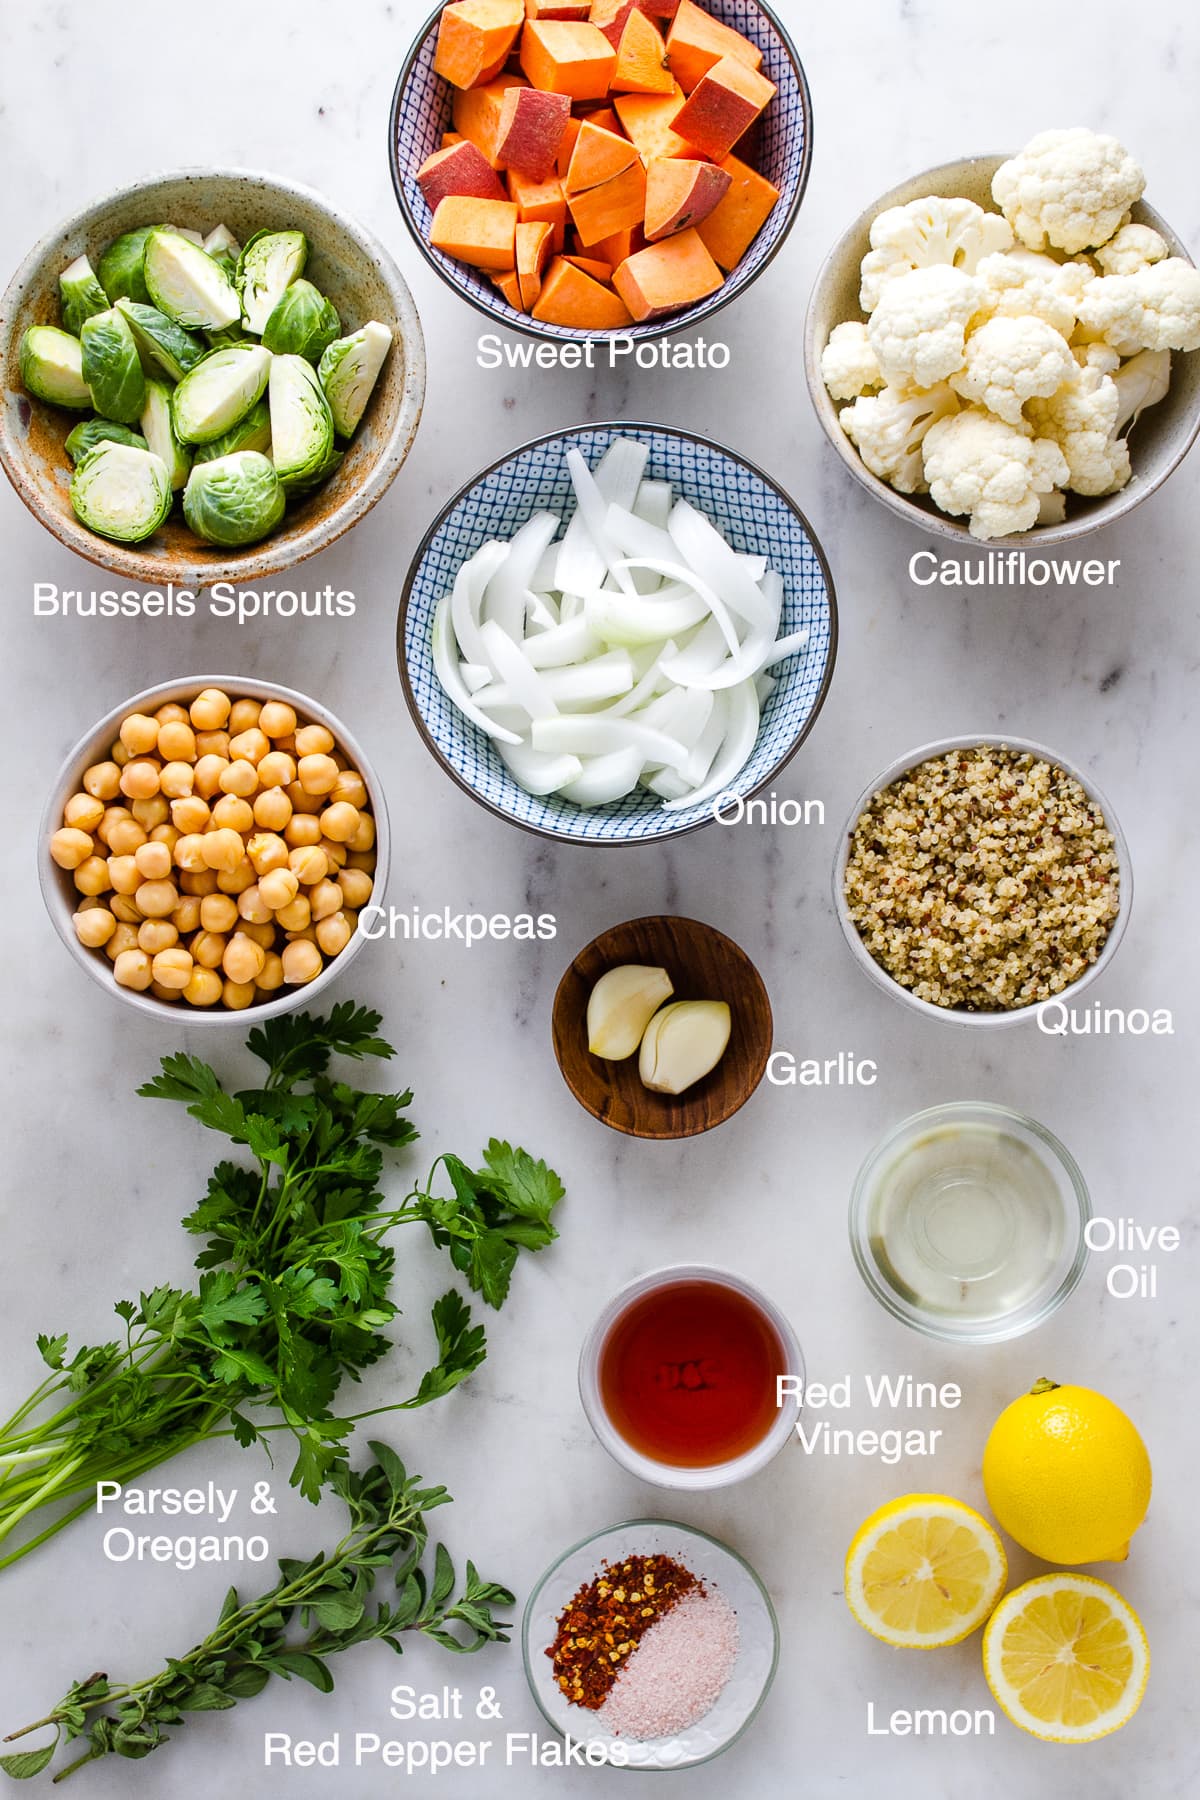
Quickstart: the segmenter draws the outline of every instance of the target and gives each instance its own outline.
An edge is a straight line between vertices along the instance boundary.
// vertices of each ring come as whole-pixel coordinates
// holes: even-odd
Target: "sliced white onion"
[[[704,619],[706,609],[701,596],[694,595],[671,599],[633,595],[611,594],[599,589],[585,597],[585,616],[593,631],[607,643],[628,646],[658,644]]]
[[[487,665],[491,660],[484,647],[480,632],[480,608],[483,594],[492,576],[506,558],[507,551],[504,545],[491,539],[459,569],[452,592],[451,607],[454,634],[462,657],[469,662]]]
[[[452,605],[451,596],[445,595],[439,602],[434,615],[432,634],[432,649],[435,671],[444,690],[455,706],[489,737],[503,743],[518,746],[522,743],[521,737],[492,720],[474,704],[458,669],[454,641],[455,635],[451,619]]]
[[[559,789],[564,796],[582,807],[593,807],[613,803],[636,788],[643,766],[641,751],[636,747],[590,758],[583,767],[582,773]]]
[[[545,511],[535,513],[518,530],[508,544],[505,558],[487,584],[482,600],[481,617],[496,623],[513,640],[519,642],[524,635],[527,591],[542,555],[557,533],[560,522],[555,514]]]
[[[515,702],[524,707],[532,719],[553,717],[559,711],[545,681],[523,652],[495,621],[485,621],[479,630],[488,660],[501,679],[511,687]]]
[[[757,739],[760,717],[758,698],[753,682],[749,681],[728,692],[728,727],[725,739],[704,783],[684,797],[665,802],[667,809],[675,811],[702,804],[724,792],[749,759]]]
[[[728,606],[751,625],[773,630],[777,628],[778,620],[757,584],[753,581],[728,542],[706,517],[683,498],[673,508],[668,524],[668,531],[685,563],[691,568],[704,568],[718,587]]]
[[[584,766],[578,757],[562,754],[547,754],[536,750],[524,742],[518,742],[514,747],[504,743],[498,746],[500,756],[519,785],[532,795],[540,797],[558,791],[579,777]]]
[[[595,756],[635,748],[641,750],[644,762],[655,762],[683,771],[690,753],[685,746],[663,733],[625,718],[613,718],[602,715],[575,715],[561,714],[551,719],[534,719],[532,726],[532,741],[535,749],[581,756]]]

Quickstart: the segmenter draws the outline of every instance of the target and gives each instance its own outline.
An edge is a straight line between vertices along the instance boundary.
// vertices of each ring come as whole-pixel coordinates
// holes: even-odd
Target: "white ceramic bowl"
[[[522,1627],[522,1644],[527,1677],[536,1703],[550,1726],[558,1733],[627,1757],[623,1766],[642,1772],[696,1767],[722,1753],[748,1729],[760,1709],[774,1676],[779,1654],[779,1630],[771,1599],[757,1574],[736,1552],[700,1530],[668,1520],[636,1519],[601,1530],[561,1555],[541,1578],[527,1602]],[[688,1729],[673,1736],[640,1741],[616,1737],[602,1728],[595,1712],[570,1704],[554,1681],[552,1661],[544,1652],[555,1641],[558,1619],[580,1587],[593,1580],[604,1562],[633,1555],[666,1555],[681,1561],[696,1575],[719,1591],[738,1614],[739,1646],[731,1676],[710,1711]]]
[[[611,1298],[592,1325],[582,1345],[579,1364],[579,1389],[585,1413],[601,1445],[621,1466],[648,1483],[677,1490],[702,1491],[738,1483],[763,1469],[789,1441],[800,1413],[799,1399],[792,1395],[778,1408],[773,1425],[759,1443],[736,1459],[703,1467],[682,1467],[661,1463],[637,1451],[614,1429],[604,1406],[598,1377],[602,1348],[611,1328],[632,1302],[657,1289],[690,1281],[715,1283],[740,1293],[761,1311],[776,1332],[783,1354],[784,1372],[803,1381],[806,1369],[800,1344],[788,1319],[767,1295],[737,1274],[705,1264],[678,1264],[658,1268],[632,1281]]]
[[[105,953],[80,944],[72,923],[79,898],[69,872],[58,867],[49,854],[49,839],[61,823],[65,801],[80,790],[83,772],[96,761],[106,760],[121,721],[133,711],[152,711],[169,702],[190,703],[203,688],[216,687],[236,697],[280,700],[291,704],[303,722],[322,724],[334,735],[339,749],[352,758],[367,788],[377,831],[373,900],[378,901],[385,891],[390,861],[390,828],[382,785],[358,740],[336,716],[307,696],[279,684],[248,677],[206,674],[164,682],[134,695],[111,711],[74,746],[60,769],[42,815],[37,849],[39,884],[53,925],[77,964],[107,991],[148,1018],[169,1019],[199,1028],[231,1026],[245,1030],[249,1024],[312,1005],[348,968],[366,941],[357,931],[339,955],[331,959],[312,983],[278,992],[275,996],[242,1010],[196,1007],[118,986]]]
[[[856,962],[877,987],[916,1013],[945,1022],[987,1030],[996,1030],[1035,1018],[1042,1002],[999,1012],[975,1012],[964,1009],[941,1007],[917,997],[883,969],[868,952],[851,917],[844,893],[844,876],[855,826],[873,796],[919,765],[953,750],[989,745],[1034,754],[1070,774],[1099,805],[1114,840],[1119,870],[1120,907],[1097,960],[1053,1000],[1071,1004],[1108,967],[1127,929],[1133,897],[1133,875],[1127,842],[1110,802],[1089,775],[1049,746],[1004,732],[971,734],[939,740],[899,757],[863,789],[850,812],[839,843],[833,871],[833,902],[840,926]]]
[[[828,254],[813,288],[806,321],[804,350],[806,377],[817,416],[832,446],[857,482],[895,514],[925,532],[956,540],[962,548],[987,549],[989,545],[1039,547],[1080,537],[1127,514],[1165,482],[1200,433],[1200,352],[1173,353],[1170,390],[1164,400],[1144,413],[1130,436],[1133,477],[1119,493],[1094,499],[1069,495],[1066,522],[983,542],[970,537],[967,520],[943,514],[927,495],[904,496],[870,471],[838,422],[838,407],[821,378],[820,359],[833,327],[844,321],[864,319],[859,303],[860,263],[869,248],[870,226],[881,211],[930,195],[971,199],[991,212],[997,210],[991,198],[991,179],[1005,157],[993,155],[963,158],[930,169],[901,183],[866,208]],[[1143,201],[1132,207],[1132,220],[1154,227],[1167,241],[1172,255],[1192,260],[1184,243],[1160,215]]]

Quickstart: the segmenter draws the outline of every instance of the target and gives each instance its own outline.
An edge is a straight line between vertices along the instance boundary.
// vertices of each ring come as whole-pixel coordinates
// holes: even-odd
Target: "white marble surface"
[[[391,194],[384,146],[391,81],[423,10],[415,1],[249,8],[217,0],[198,15],[129,0],[118,9],[63,4],[12,8],[3,118],[3,273],[58,216],[153,167],[216,160],[273,169],[323,188],[370,223],[399,255],[424,316],[431,359],[427,413],[412,458],[377,511],[301,579],[356,589],[358,617],[313,628],[34,621],[32,582],[93,580],[2,491],[9,791],[3,832],[6,1141],[0,1370],[13,1397],[36,1380],[35,1329],[105,1335],[112,1299],[189,1267],[178,1216],[194,1202],[215,1145],[175,1111],[132,1098],[179,1028],[146,1029],[74,971],[41,910],[31,851],[44,788],[79,730],[147,681],[214,664],[279,677],[351,716],[385,775],[401,846],[390,895],[398,904],[554,911],[560,939],[549,946],[365,951],[347,988],[382,1007],[426,1146],[472,1149],[495,1130],[537,1147],[568,1179],[560,1245],[520,1271],[510,1309],[490,1323],[491,1357],[467,1389],[390,1429],[411,1465],[448,1484],[458,1502],[439,1519],[451,1545],[525,1594],[552,1553],[615,1518],[673,1508],[747,1554],[774,1593],[784,1634],[779,1679],[755,1728],[725,1760],[684,1777],[693,1800],[888,1795],[1046,1800],[1073,1784],[1098,1800],[1187,1796],[1200,1780],[1194,1721],[1195,1364],[1194,1045],[1194,821],[1197,458],[1096,548],[1123,561],[1115,590],[951,595],[910,586],[905,562],[922,541],[869,502],[823,445],[805,393],[798,349],[805,298],[822,254],[850,216],[907,172],[967,151],[1013,147],[1044,125],[1082,121],[1117,131],[1144,159],[1152,201],[1200,249],[1200,209],[1189,126],[1200,77],[1200,26],[1169,0],[1078,9],[1014,0],[998,12],[936,0],[868,0],[849,11],[781,0],[815,92],[816,154],[808,197],[786,250],[754,290],[720,318],[733,367],[711,377],[484,376],[472,364],[477,316],[445,293],[407,240]],[[830,823],[807,834],[708,830],[668,849],[553,851],[489,818],[442,777],[409,727],[393,666],[394,609],[407,561],[433,510],[481,463],[542,429],[615,414],[705,428],[758,460],[796,494],[829,552],[841,603],[842,651],[827,708],[778,791],[823,799]],[[862,1515],[897,1491],[934,1487],[979,1503],[981,1444],[999,1407],[1043,1371],[1107,1390],[1142,1427],[1156,1467],[1153,1513],[1118,1581],[1148,1623],[1155,1668],[1138,1721],[1103,1747],[1060,1752],[999,1723],[994,1740],[868,1739],[864,1706],[985,1705],[977,1640],[930,1658],[889,1653],[852,1624],[840,1595],[843,1548]],[[1175,1007],[1174,1039],[1052,1041],[1028,1029],[982,1039],[912,1019],[862,979],[840,941],[827,894],[836,830],[858,787],[894,755],[942,733],[1003,728],[1049,740],[1098,776],[1127,826],[1139,890],[1128,938],[1096,997],[1110,1005]],[[819,1462],[794,1448],[746,1488],[678,1503],[625,1477],[593,1442],[576,1400],[574,1362],[583,1325],[615,1286],[647,1267],[685,1257],[730,1264],[766,1285],[796,1322],[813,1378],[894,1369],[964,1384],[935,1463]],[[853,1173],[877,1134],[911,1109],[959,1095],[1004,1101],[1042,1117],[1078,1155],[1100,1210],[1186,1225],[1184,1248],[1164,1265],[1157,1303],[1112,1303],[1095,1260],[1073,1301],[1034,1337],[972,1355],[930,1345],[883,1315],[861,1286],[847,1251],[844,1210]],[[694,912],[730,932],[760,964],[775,1003],[779,1043],[804,1054],[874,1056],[882,1074],[873,1090],[765,1091],[717,1134],[678,1148],[628,1143],[584,1116],[557,1079],[547,1029],[560,969],[603,926],[658,908]],[[120,1569],[101,1560],[94,1520],[1,1578],[2,1728],[23,1724],[94,1666],[139,1674],[207,1629],[227,1575]],[[195,1726],[147,1766],[89,1769],[83,1793],[384,1796],[405,1783],[385,1771],[263,1772],[263,1729],[309,1735],[388,1727],[392,1682],[495,1684],[510,1729],[536,1727],[516,1644],[452,1667],[429,1645],[396,1659],[376,1645],[347,1657],[329,1701],[295,1684]],[[505,1769],[407,1783],[454,1800],[641,1791],[634,1775]],[[430,1246],[413,1237],[402,1252],[410,1340],[445,1274]],[[330,1537],[338,1521],[284,1494],[276,1547],[296,1555]],[[266,1467],[228,1446],[170,1472],[248,1486]],[[378,1400],[405,1390],[422,1352],[404,1349],[364,1389]]]

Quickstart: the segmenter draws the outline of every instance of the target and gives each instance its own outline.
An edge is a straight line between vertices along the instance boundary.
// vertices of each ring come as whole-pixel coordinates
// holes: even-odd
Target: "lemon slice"
[[[995,1606],[1008,1574],[1005,1554],[997,1533],[979,1514],[953,1497],[915,1493],[889,1503],[870,1516],[859,1529],[846,1555],[845,1586],[846,1600],[856,1620],[876,1637],[893,1646],[931,1649],[957,1643],[981,1625]]]
[[[983,1671],[996,1699],[1013,1724],[1037,1737],[1059,1742],[1089,1742],[1122,1728],[1141,1705],[1149,1670],[1149,1648],[1138,1616],[1116,1590],[1096,1578],[1058,1572],[1033,1579],[1007,1595],[990,1618],[983,1639]]]

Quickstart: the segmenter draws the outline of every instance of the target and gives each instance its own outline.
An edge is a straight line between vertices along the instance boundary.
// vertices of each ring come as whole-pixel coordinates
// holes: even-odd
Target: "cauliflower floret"
[[[1119,369],[1121,362],[1119,354],[1103,341],[1093,342],[1085,340],[1077,341],[1073,339],[1071,347],[1073,357],[1080,367],[1096,369],[1103,374],[1113,374]]]
[[[1171,254],[1165,238],[1151,227],[1141,224],[1131,223],[1122,226],[1111,240],[1096,251],[1096,260],[1105,276],[1133,274],[1144,268],[1164,260]]]
[[[927,391],[905,391],[888,386],[881,394],[862,397],[840,412],[839,419],[844,432],[857,446],[867,469],[902,493],[927,492],[922,459],[922,444],[931,425],[958,410],[959,400],[947,385],[942,384]]]
[[[1064,485],[1081,495],[1096,496],[1116,492],[1130,480],[1131,468],[1127,445],[1118,437],[1119,393],[1113,377],[1095,368],[1077,368],[1074,376],[1054,396],[1029,402],[1028,418],[1035,431],[1059,444],[1070,473]]]
[[[986,287],[978,318],[1035,316],[1067,338],[1075,327],[1080,296],[1095,278],[1095,271],[1087,262],[1075,261],[1061,263],[1043,254],[1022,249],[986,257],[975,272]]]
[[[1200,348],[1200,271],[1182,258],[1172,257],[1130,274],[1104,276],[1091,284],[1080,302],[1079,319],[1086,332],[1098,334],[1124,357],[1142,350],[1192,350]]]
[[[972,275],[982,257],[1011,248],[1013,241],[1012,229],[1001,215],[987,212],[970,200],[929,196],[883,211],[873,222],[870,233],[871,249],[862,261],[860,303],[864,312],[873,312],[888,281],[917,269],[945,265]]]
[[[966,359],[965,334],[982,296],[982,285],[974,278],[943,264],[902,274],[887,283],[867,326],[869,340],[888,385],[930,388],[961,368]]]
[[[851,400],[866,392],[875,390],[883,386],[883,377],[868,337],[865,323],[848,320],[834,328],[821,356],[821,372],[826,386],[834,399]]]
[[[981,403],[990,412],[1014,425],[1021,424],[1023,403],[1035,396],[1052,396],[1078,369],[1065,336],[1040,319],[1029,315],[1022,317],[1003,316],[990,319],[967,339],[965,368],[950,377],[950,385],[967,400]]]
[[[1042,250],[1048,245],[1071,254],[1106,244],[1124,222],[1129,209],[1146,187],[1144,172],[1127,150],[1113,137],[1078,127],[1038,133],[1017,156],[1003,163],[993,178],[992,194],[1020,240],[1032,250]]]
[[[1058,444],[1051,439],[1035,437],[1030,427],[1016,427],[974,406],[933,424],[925,438],[924,467],[933,500],[947,514],[969,517],[971,536],[986,540],[1030,529],[1038,520],[1041,496],[1066,483],[1070,472]]]

